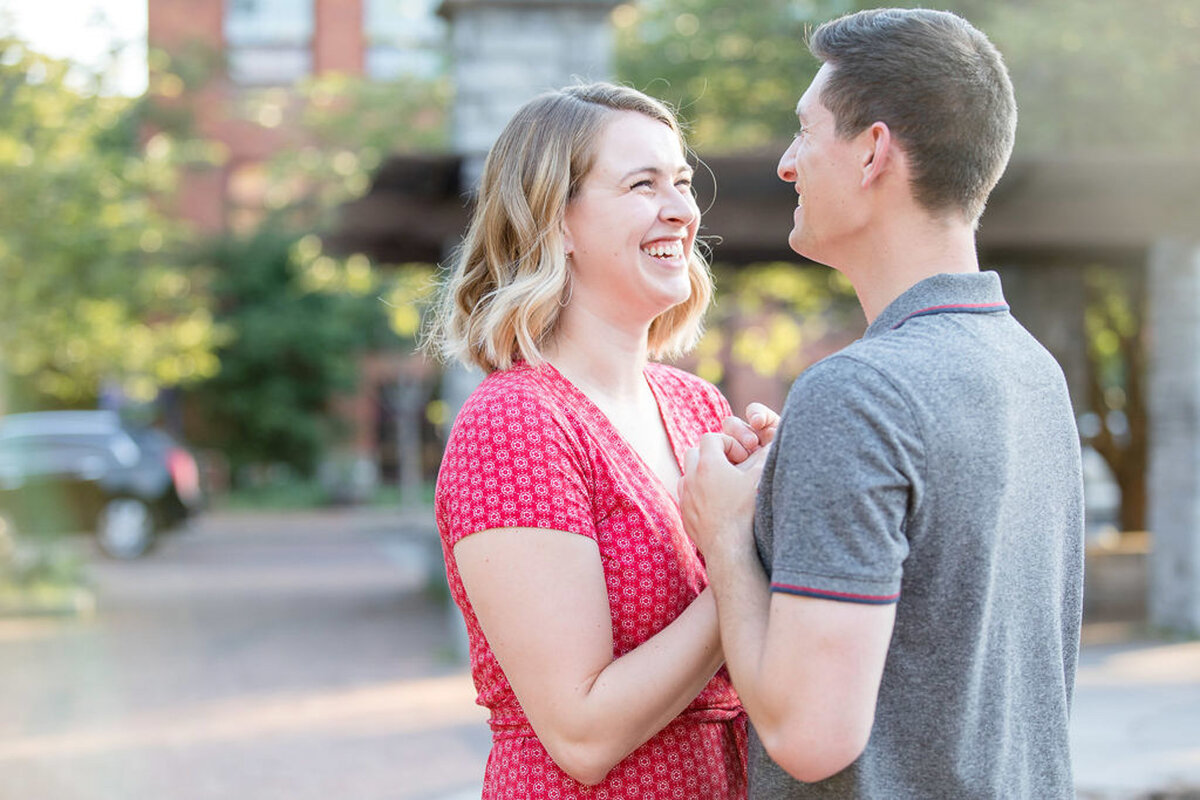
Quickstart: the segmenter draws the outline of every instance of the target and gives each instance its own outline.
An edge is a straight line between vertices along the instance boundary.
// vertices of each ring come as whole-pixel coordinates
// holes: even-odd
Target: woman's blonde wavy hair
[[[536,365],[544,360],[541,349],[555,333],[560,312],[570,299],[570,278],[562,226],[565,210],[594,163],[596,142],[611,113],[625,110],[641,113],[670,127],[688,153],[676,117],[664,104],[634,89],[607,83],[592,83],[549,92],[530,101],[514,115],[490,151],[483,170],[477,201],[464,240],[457,250],[423,342],[424,352],[478,366],[488,373],[509,368],[517,359]],[[656,358],[673,357],[688,351],[698,341],[713,289],[708,263],[695,246],[689,261],[690,297],[656,317],[649,330],[649,353]]]

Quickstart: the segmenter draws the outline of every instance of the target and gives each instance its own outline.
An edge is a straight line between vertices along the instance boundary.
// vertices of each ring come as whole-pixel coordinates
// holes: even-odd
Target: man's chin
[[[827,257],[829,253],[822,253],[820,248],[815,247],[813,241],[806,241],[794,230],[788,241],[789,247],[796,253],[802,257],[814,263],[832,267],[836,269],[830,262]]]
[[[788,237],[788,244],[791,249],[798,254],[807,257],[804,251],[805,247],[800,233],[797,229],[793,228]]]

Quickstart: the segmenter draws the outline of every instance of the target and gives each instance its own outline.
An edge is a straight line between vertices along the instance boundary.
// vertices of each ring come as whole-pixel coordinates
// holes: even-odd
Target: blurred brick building
[[[207,233],[239,228],[262,202],[259,165],[282,148],[298,145],[297,132],[281,119],[245,118],[250,101],[267,93],[285,91],[304,78],[332,72],[389,80],[407,74],[432,75],[444,69],[445,23],[435,15],[436,0],[148,0],[148,36],[150,50],[169,54],[171,58],[205,61],[215,71],[200,91],[181,98],[181,87],[170,82],[150,81],[160,102],[186,104],[199,135],[222,144],[226,156],[220,166],[192,174],[180,195],[178,213]]]
[[[148,0],[148,42],[151,54],[151,92],[157,103],[185,111],[197,136],[216,144],[220,156],[214,166],[188,172],[174,202],[174,212],[204,234],[238,233],[252,229],[263,218],[267,188],[264,164],[280,151],[305,145],[302,130],[287,117],[297,82],[332,72],[378,80],[394,80],[409,74],[430,78],[445,70],[446,24],[436,13],[437,0]],[[335,412],[350,425],[348,452],[337,454],[340,461],[357,465],[348,472],[361,475],[363,466],[393,478],[406,450],[419,454],[429,448],[398,446],[398,430],[419,431],[423,407],[406,412],[416,420],[401,420],[394,407],[405,386],[432,381],[434,371],[420,359],[401,354],[378,353],[361,361],[359,391],[338,401]],[[162,69],[169,62],[174,71],[198,71],[206,77],[201,86],[188,86]]]

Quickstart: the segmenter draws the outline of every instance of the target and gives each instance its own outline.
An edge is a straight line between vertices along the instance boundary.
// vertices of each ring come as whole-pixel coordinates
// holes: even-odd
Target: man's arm
[[[799,781],[812,782],[832,776],[853,762],[866,746],[874,720],[875,705],[894,620],[895,606],[843,602],[772,592],[755,550],[752,534],[753,505],[762,458],[751,458],[740,467],[730,464],[726,454],[729,445],[717,433],[705,437],[689,455],[680,494],[685,526],[705,556],[712,589],[716,597],[723,649],[734,685],[770,757]]]

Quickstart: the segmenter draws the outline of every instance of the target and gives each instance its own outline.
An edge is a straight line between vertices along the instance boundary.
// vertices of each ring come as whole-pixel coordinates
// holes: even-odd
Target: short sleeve
[[[488,529],[518,527],[560,530],[595,538],[588,459],[564,415],[529,390],[485,390],[481,395],[472,397],[460,412],[444,454],[438,478],[435,501],[439,530],[451,549],[463,537]]]
[[[773,591],[852,602],[883,604],[898,600],[904,562],[909,550],[904,526],[911,506],[922,492],[922,440],[912,411],[897,389],[876,368],[845,356],[835,356],[809,368],[796,382],[788,398],[772,456],[769,479],[772,524],[771,581]]]

